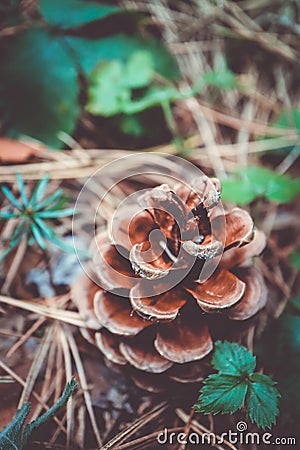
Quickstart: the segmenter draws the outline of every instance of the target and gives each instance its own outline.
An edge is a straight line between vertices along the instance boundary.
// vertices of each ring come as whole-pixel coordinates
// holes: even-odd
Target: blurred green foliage
[[[300,271],[300,251],[295,251],[290,255],[290,259],[292,267]]]
[[[274,124],[275,125],[281,128],[287,128],[296,129],[300,134],[300,109],[292,109],[290,110],[285,110],[280,113],[277,119]]]
[[[297,424],[300,411],[300,297],[289,301],[286,309],[279,319],[272,322],[258,342],[257,344],[256,351],[263,363],[264,367],[276,377],[278,384],[278,388],[281,394],[280,407],[281,414],[280,419],[283,424]]]
[[[222,199],[229,202],[233,202],[241,205],[245,205],[258,198],[262,197],[274,202],[283,203],[290,201],[300,193],[300,178],[292,178],[287,175],[282,175],[272,170],[258,166],[248,166],[246,167],[240,168],[228,178],[222,181]]]
[[[15,138],[25,135],[38,139],[53,147],[62,146],[57,134],[62,131],[69,134],[73,133],[81,112],[81,105],[85,103],[85,92],[89,77],[94,67],[101,62],[112,61],[117,65],[126,64],[134,85],[138,86],[137,76],[145,77],[145,73],[150,71],[140,65],[152,61],[151,77],[155,73],[169,80],[176,80],[178,76],[178,69],[174,60],[157,38],[152,37],[145,39],[138,33],[139,14],[129,12],[117,6],[81,0],[40,0],[37,4],[37,10],[28,18],[22,9],[21,1],[7,1],[1,7],[1,28],[16,26],[15,32],[0,39],[0,112],[3,128],[7,135]],[[128,17],[134,25],[129,35],[125,25],[120,30],[120,16]],[[104,101],[109,102],[115,95],[108,85]],[[134,70],[138,62],[140,71]],[[135,61],[142,56],[142,60]]]

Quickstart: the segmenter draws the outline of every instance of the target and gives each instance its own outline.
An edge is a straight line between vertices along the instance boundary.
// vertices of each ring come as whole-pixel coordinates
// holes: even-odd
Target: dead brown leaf
[[[27,161],[30,157],[35,155],[41,152],[44,148],[41,144],[31,141],[19,141],[6,138],[0,138],[0,162],[7,163],[22,163]]]

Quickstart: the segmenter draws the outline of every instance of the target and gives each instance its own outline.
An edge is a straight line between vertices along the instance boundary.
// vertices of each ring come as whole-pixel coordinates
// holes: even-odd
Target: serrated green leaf
[[[103,61],[112,61],[116,60],[121,62],[126,63],[131,56],[138,51],[146,51],[150,53],[152,57],[155,71],[169,80],[177,80],[179,77],[179,70],[174,58],[162,44],[158,39],[152,38],[144,39],[138,36],[130,36],[120,33],[99,39],[90,39],[73,36],[68,36],[64,37],[64,42],[72,51],[76,58],[78,64],[82,69],[83,73],[87,76],[89,76],[97,64]]]
[[[125,73],[122,75],[124,76],[126,85],[132,89],[146,87],[151,81],[153,77],[154,73],[154,63],[153,58],[150,52],[145,50],[140,50],[132,54],[129,58],[125,68]]]
[[[279,412],[278,409],[278,400],[280,396],[279,392],[274,386],[275,383],[267,376],[263,374],[256,373],[251,376],[251,382],[249,386],[246,398],[246,412],[252,422],[256,423],[260,428],[271,428],[272,424],[276,424],[276,418]]]
[[[70,0],[40,0],[38,4],[39,11],[46,21],[52,25],[64,29],[75,28],[96,20],[103,19],[113,14],[124,12],[125,10],[117,6],[100,4],[92,1]]]
[[[230,413],[231,414],[235,412],[242,407],[247,391],[247,382],[243,380],[242,381],[240,376],[229,375],[220,373],[221,374],[212,374],[206,379],[200,393],[198,401],[195,406],[196,411],[207,414],[211,413],[216,414],[220,412],[224,414]]]
[[[234,342],[233,343],[226,341],[225,342],[217,341],[215,344],[215,349],[212,360],[212,364],[216,370],[220,371],[221,373],[233,375],[242,376],[251,374],[254,370],[256,365],[256,357],[251,354],[245,346],[240,346]]]
[[[0,79],[0,90],[2,122],[9,131],[8,133],[12,138],[24,134],[42,141],[50,146],[57,147],[62,146],[61,141],[57,138],[57,134],[60,130],[72,135],[79,113],[79,88],[77,68],[75,61],[68,50],[64,48],[61,38],[51,33],[48,29],[40,27],[33,27],[28,30],[17,33],[1,42],[0,47],[1,56]]]
[[[252,422],[263,428],[270,427],[275,421],[278,411],[278,399],[280,395],[274,386],[275,384],[271,378],[266,375],[256,373],[252,373],[255,367],[256,359],[245,347],[240,347],[237,343],[223,342],[217,341],[216,348],[212,361],[212,365],[220,371],[216,374],[210,375],[204,380],[198,401],[194,407],[198,412],[218,414],[216,413],[233,413],[245,405],[247,414]]]

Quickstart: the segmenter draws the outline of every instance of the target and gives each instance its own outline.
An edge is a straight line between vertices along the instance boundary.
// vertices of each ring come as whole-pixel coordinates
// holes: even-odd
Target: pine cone
[[[190,187],[180,183],[172,189],[166,184],[148,190],[140,196],[133,213],[128,207],[108,229],[97,236],[97,245],[92,246],[94,281],[87,277],[80,279],[73,290],[73,297],[88,327],[82,330],[84,337],[99,348],[107,360],[120,366],[131,367],[132,375],[139,386],[157,391],[165,381],[194,382],[203,379],[205,364],[199,364],[199,359],[205,362],[213,347],[213,340],[221,335],[219,331],[230,332],[232,321],[244,321],[255,315],[266,304],[266,289],[262,275],[252,266],[252,257],[261,253],[265,246],[265,237],[263,233],[255,229],[250,215],[243,209],[235,208],[223,215],[219,202],[221,188],[219,180],[202,177],[192,182]]]

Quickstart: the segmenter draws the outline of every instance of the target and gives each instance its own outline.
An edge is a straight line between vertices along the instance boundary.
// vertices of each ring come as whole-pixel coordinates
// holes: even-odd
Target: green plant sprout
[[[137,114],[157,106],[161,108],[167,125],[179,150],[183,150],[181,140],[177,133],[171,106],[176,101],[192,98],[200,92],[207,86],[212,86],[222,89],[232,89],[238,86],[236,77],[227,66],[226,60],[221,62],[211,71],[204,74],[190,87],[180,90],[169,80],[158,74],[155,69],[155,55],[146,50],[139,50],[132,53],[126,62],[118,60],[103,61],[94,68],[89,79],[87,111],[94,115],[101,115],[105,117],[110,117],[120,114],[133,118]],[[138,124],[131,123],[135,131]]]
[[[30,411],[30,404],[26,403],[17,411],[15,416],[11,422],[0,432],[0,449],[11,450],[22,450],[26,444],[33,430],[46,422],[55,415],[57,411],[65,405],[77,386],[77,381],[73,378],[67,385],[62,395],[53,406],[48,409],[42,416],[31,422],[24,427],[24,425]]]
[[[278,401],[280,394],[274,385],[276,384],[269,376],[259,373],[254,373],[256,362],[256,357],[243,346],[240,346],[236,343],[216,341],[215,350],[212,360],[213,367],[220,372],[208,376],[204,381],[198,401],[195,406],[195,411],[207,414],[232,414],[244,406],[247,415],[251,421],[255,423],[262,428],[269,428],[276,422],[276,418],[278,414]]]
[[[240,168],[234,173],[226,179],[222,181],[222,200],[229,202],[234,202],[243,205],[248,204],[258,198],[264,198],[270,201],[281,203],[286,203],[292,201],[296,196],[300,194],[300,178],[291,178],[290,176],[281,174],[273,170],[264,167],[256,166],[248,166]]]
[[[65,201],[63,189],[58,189],[51,196],[46,196],[45,194],[50,178],[46,175],[37,183],[30,198],[26,194],[24,181],[21,174],[17,174],[16,178],[19,191],[19,198],[16,198],[10,189],[5,186],[1,188],[3,193],[10,203],[10,208],[14,211],[0,211],[0,220],[20,219],[12,235],[8,248],[0,255],[0,262],[15,248],[19,245],[23,238],[26,238],[29,245],[36,243],[43,251],[47,249],[46,241],[48,241],[65,251],[74,251],[73,247],[67,245],[58,238],[53,228],[47,225],[45,221],[56,219],[73,215],[75,209],[71,208],[61,209]]]

